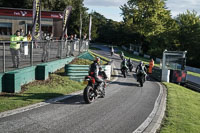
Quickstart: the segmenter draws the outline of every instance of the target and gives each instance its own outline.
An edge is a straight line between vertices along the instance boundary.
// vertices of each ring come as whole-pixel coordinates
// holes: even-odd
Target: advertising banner
[[[33,23],[32,32],[32,36],[34,40],[39,40],[40,38],[41,24],[41,4],[40,0],[34,0],[33,3]]]

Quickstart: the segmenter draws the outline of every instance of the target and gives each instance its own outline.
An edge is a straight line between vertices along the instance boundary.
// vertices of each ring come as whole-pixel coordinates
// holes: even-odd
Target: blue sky
[[[121,10],[119,9],[120,5],[126,4],[125,3],[129,0],[84,0],[84,5],[89,8],[89,12],[91,12],[93,10],[98,12],[106,17],[106,18],[115,20],[116,21],[121,21],[122,19],[121,15],[120,17]],[[171,13],[173,17],[179,15],[177,14],[182,13],[186,11],[187,9],[192,11],[193,10],[197,11],[198,14],[200,14],[200,0],[168,0],[166,1],[166,5],[171,11]]]

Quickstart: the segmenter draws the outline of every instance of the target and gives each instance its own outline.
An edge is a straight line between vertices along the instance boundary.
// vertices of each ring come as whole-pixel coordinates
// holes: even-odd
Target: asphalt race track
[[[94,103],[90,104],[84,104],[82,93],[66,99],[56,102],[44,106],[20,113],[6,117],[0,118],[0,132],[3,133],[5,132],[20,133],[28,132],[29,133],[47,132],[54,133],[131,133],[141,125],[153,110],[155,102],[159,94],[160,89],[159,85],[155,82],[151,81],[146,81],[143,87],[138,87],[138,83],[137,83],[133,72],[129,73],[127,78],[123,78],[119,70],[121,61],[118,56],[114,55],[112,58],[116,67],[115,70],[119,71],[118,72],[118,79],[107,86],[106,90],[106,94],[105,98],[101,98],[97,99]],[[106,48],[102,51],[94,51],[111,59],[109,49]]]

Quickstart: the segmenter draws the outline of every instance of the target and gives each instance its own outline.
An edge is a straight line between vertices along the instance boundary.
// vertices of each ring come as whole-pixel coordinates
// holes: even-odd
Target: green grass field
[[[70,80],[67,76],[61,76],[64,75],[64,69],[61,69],[59,72],[58,70],[56,74],[51,74],[49,79],[45,81],[36,81],[27,85],[23,86],[23,94],[22,92],[18,94],[5,94],[5,93],[0,95],[0,112],[1,112],[26,106],[32,104],[44,101],[48,99],[54,98],[60,96],[74,92],[80,90],[84,89],[85,85],[82,84],[82,83]]]
[[[94,62],[89,60],[84,59],[76,58],[69,64],[83,65],[90,65]]]
[[[90,50],[102,50],[99,48],[93,47],[89,47]]]
[[[168,93],[167,100],[167,106],[166,115],[164,119],[160,133],[200,133],[200,93],[193,91],[181,86],[175,84],[169,83],[164,83],[167,88]]]
[[[197,73],[188,71],[187,73],[190,75],[198,77],[200,77],[200,73]]]

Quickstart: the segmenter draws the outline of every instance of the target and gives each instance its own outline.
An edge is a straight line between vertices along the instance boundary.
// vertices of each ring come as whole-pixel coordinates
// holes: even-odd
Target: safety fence
[[[67,41],[61,40],[46,40],[42,41],[24,41],[16,42],[20,44],[20,48],[16,50],[17,49],[10,48],[12,42],[10,41],[0,41],[0,72],[4,72],[17,69],[19,68],[23,68],[29,66],[33,66],[39,64],[43,62],[48,62],[57,60],[72,56],[75,57],[88,50],[89,48],[89,42],[84,40],[65,40]]]

